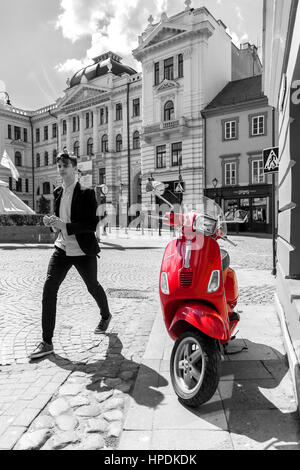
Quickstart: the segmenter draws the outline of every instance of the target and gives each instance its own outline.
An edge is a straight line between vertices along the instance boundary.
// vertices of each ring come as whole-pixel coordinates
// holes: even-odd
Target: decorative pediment
[[[179,85],[176,81],[165,79],[158,85],[158,86],[156,90],[158,92],[160,92],[168,90],[173,90],[179,87]]]
[[[84,85],[73,93],[72,94],[65,97],[60,104],[60,107],[63,108],[71,105],[75,105],[79,103],[81,103],[90,99],[98,98],[101,95],[107,92],[107,90],[102,88],[92,87]]]
[[[146,42],[147,43],[143,46],[145,47],[149,47],[155,44],[161,43],[162,42],[166,40],[174,38],[180,34],[185,32],[187,30],[181,29],[179,29],[172,26],[164,26],[155,30],[154,30]]]

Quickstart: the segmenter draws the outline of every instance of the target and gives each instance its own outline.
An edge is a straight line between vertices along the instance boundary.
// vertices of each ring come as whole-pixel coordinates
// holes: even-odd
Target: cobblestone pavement
[[[146,249],[134,249],[134,243],[112,240],[108,237],[99,261],[99,280],[108,293],[113,319],[108,333],[99,337],[94,335],[93,331],[99,319],[97,308],[76,271],[70,271],[59,292],[57,322],[54,340],[55,354],[34,363],[28,363],[27,355],[41,339],[40,314],[42,289],[51,249],[26,248],[14,249],[0,247],[1,264],[0,281],[0,362],[1,366],[0,385],[0,449],[112,449],[117,448],[127,410],[128,397],[132,395],[133,387],[159,305],[157,286],[163,248],[168,239]],[[266,279],[266,285],[256,286],[255,270],[271,270],[271,240],[235,237],[239,247],[229,249],[233,267],[247,269],[252,272],[252,279],[242,279],[240,293],[243,304],[270,302],[274,292],[273,282]],[[143,405],[151,407],[163,398],[149,382]]]

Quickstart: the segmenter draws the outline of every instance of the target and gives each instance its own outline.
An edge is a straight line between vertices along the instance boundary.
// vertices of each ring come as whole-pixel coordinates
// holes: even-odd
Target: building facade
[[[290,365],[291,372],[298,397],[298,407],[300,402],[300,254],[300,166],[299,157],[300,135],[300,29],[300,8],[298,0],[264,0],[264,60],[266,65],[264,73],[264,90],[269,99],[270,105],[276,107],[279,113],[279,124],[278,128],[280,157],[279,172],[279,215],[277,249],[277,283],[276,306],[283,327]]]
[[[205,7],[196,9],[191,8],[191,1],[185,0],[185,10],[169,18],[164,11],[156,23],[151,15],[147,28],[138,39],[138,46],[132,54],[142,64],[142,74],[123,64],[117,53],[109,52],[93,59],[93,63],[77,72],[68,83],[63,96],[52,105],[35,111],[21,111],[6,104],[0,105],[1,153],[5,149],[21,171],[22,186],[11,181],[12,189],[35,210],[39,211],[41,207],[49,213],[53,210],[53,189],[58,183],[55,163],[57,154],[64,148],[76,154],[86,183],[94,187],[105,183],[109,190],[106,199],[99,197],[99,202],[111,203],[118,213],[126,211],[128,207],[143,202],[144,206],[151,205],[151,197],[144,190],[150,176],[168,184],[165,196],[173,202],[192,204],[202,195],[205,185],[205,121],[201,112],[232,79],[245,78],[250,74],[261,73],[261,65],[253,46],[247,43],[239,49],[234,46],[223,22],[215,19]],[[9,172],[0,166],[0,179],[9,180]],[[182,191],[175,193],[179,183]]]
[[[228,224],[229,231],[245,232],[272,233],[273,202],[272,197],[272,175],[264,175],[263,150],[272,147],[274,114],[268,104],[267,98],[262,91],[262,75],[256,76],[230,82],[208,105],[202,113],[206,121],[205,131],[206,149],[206,157],[205,166],[206,170],[205,193],[207,197],[214,199],[222,206],[224,213],[235,213],[238,209],[247,212],[247,221],[242,224]]]

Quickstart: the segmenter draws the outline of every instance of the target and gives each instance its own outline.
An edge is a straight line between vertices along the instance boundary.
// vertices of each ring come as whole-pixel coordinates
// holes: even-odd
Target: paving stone
[[[121,384],[122,382],[123,381],[119,378],[106,378],[108,379],[104,379],[106,380],[104,381],[107,387],[111,387],[113,388]]]
[[[75,416],[69,415],[60,415],[56,418],[55,422],[58,428],[62,431],[74,431],[78,424],[78,420]]]
[[[15,448],[17,450],[36,450],[43,446],[49,437],[50,437],[51,433],[48,429],[44,429],[40,430],[37,430],[32,432],[28,432],[22,436],[20,440]]]
[[[82,406],[75,410],[75,414],[80,417],[96,417],[100,415],[102,410],[102,408],[98,405],[88,405],[86,406]]]
[[[49,405],[48,410],[50,414],[51,415],[55,417],[66,412],[70,409],[70,405],[68,401],[63,398],[59,398],[54,401]]]
[[[5,432],[0,438],[0,449],[3,450],[11,450],[17,442],[27,429],[26,427],[10,426],[5,430]]]
[[[37,417],[37,418],[34,422],[32,427],[36,430],[48,429],[52,429],[54,427],[55,423],[54,419],[50,416],[46,415],[44,415]]]
[[[95,434],[90,434],[92,435],[88,435],[84,440],[82,444],[82,448],[85,450],[99,450],[103,448],[105,444],[104,438],[99,435]]]
[[[95,398],[99,403],[103,402],[111,397],[113,394],[114,393],[113,390],[108,390],[110,391],[100,392],[96,394],[95,393]]]
[[[78,396],[72,397],[69,400],[70,406],[73,408],[79,407],[81,406],[88,405],[90,402],[89,398],[87,396],[79,395]]]
[[[123,398],[119,397],[113,397],[103,403],[102,408],[102,410],[103,412],[111,410],[123,408],[124,402]]]
[[[103,413],[102,417],[108,421],[110,422],[113,421],[117,421],[122,419],[123,418],[123,414],[122,411],[118,410],[110,410],[112,411],[108,411],[104,413]]]
[[[92,419],[88,420],[87,425],[87,431],[88,433],[97,432],[103,433],[107,430],[108,426],[108,425],[107,421],[101,418],[97,418],[99,419]]]
[[[70,395],[71,396],[75,396],[79,394],[83,389],[84,388],[83,384],[65,384],[67,385],[63,385],[59,390],[59,395],[62,396],[66,396]]]
[[[120,437],[123,427],[121,421],[114,421],[110,423],[107,435],[110,437],[116,437],[116,438]]]
[[[68,445],[70,444],[74,444],[80,442],[80,438],[77,433],[76,433],[72,431],[68,431],[66,432],[60,432],[51,437],[46,443],[44,447],[43,445],[43,450],[57,450],[62,449]]]

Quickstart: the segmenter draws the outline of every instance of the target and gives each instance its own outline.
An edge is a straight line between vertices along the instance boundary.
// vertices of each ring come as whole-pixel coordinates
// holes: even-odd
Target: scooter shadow
[[[283,381],[289,372],[287,357],[274,348],[247,340],[239,340],[235,347],[238,353],[237,357],[234,352],[222,363],[221,376],[218,391],[211,401],[197,409],[188,409],[193,413],[203,419],[211,422],[213,414],[224,413],[225,417],[223,431],[229,431],[234,447],[238,449],[252,448],[251,440],[259,444],[265,450],[270,447],[280,450],[300,450],[300,419],[294,397],[292,386],[287,386]]]
[[[157,386],[162,387],[168,385],[167,380],[151,368],[126,358],[121,354],[123,345],[119,338],[117,333],[108,333],[100,336],[109,338],[109,342],[105,359],[93,362],[75,361],[55,353],[47,357],[33,362],[38,363],[44,361],[50,361],[60,368],[67,371],[85,373],[89,378],[89,382],[86,386],[87,390],[100,393],[112,389],[119,390],[133,397],[135,401],[139,404],[150,408],[154,408],[163,400],[164,396],[160,391],[156,390]],[[130,390],[124,389],[124,380],[120,383],[117,382],[112,385],[109,384],[111,379],[117,379],[121,371],[125,371],[132,372],[131,383]],[[136,379],[140,368],[142,368],[142,377],[146,376],[147,380],[143,384],[143,393],[134,393]]]

